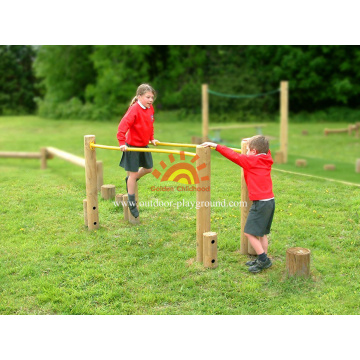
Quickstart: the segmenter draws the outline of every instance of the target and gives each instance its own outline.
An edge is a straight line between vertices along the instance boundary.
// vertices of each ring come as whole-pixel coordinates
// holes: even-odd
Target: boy
[[[257,273],[272,266],[271,260],[267,257],[268,243],[267,235],[270,231],[275,208],[275,201],[272,189],[271,171],[271,167],[273,163],[269,149],[269,142],[263,135],[258,135],[251,138],[247,139],[248,147],[246,155],[237,153],[225,146],[209,142],[205,142],[200,146],[213,147],[221,154],[243,168],[245,180],[248,188],[249,195],[249,199],[253,201],[244,230],[245,237],[247,237],[258,256],[256,260],[247,262],[248,270],[253,273]]]

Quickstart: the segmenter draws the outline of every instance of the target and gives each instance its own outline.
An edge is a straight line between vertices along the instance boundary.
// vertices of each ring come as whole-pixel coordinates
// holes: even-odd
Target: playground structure
[[[196,168],[202,170],[197,186],[196,197],[196,201],[198,205],[196,211],[196,261],[203,263],[207,267],[214,268],[218,266],[217,257],[217,233],[211,232],[211,223],[210,219],[211,205],[211,152],[210,148],[192,144],[186,144],[157,142],[157,146],[168,146],[189,147],[196,148],[196,153],[187,152],[175,150],[147,148],[128,148],[127,151],[141,151],[159,153],[178,154],[184,156],[189,156],[193,158],[192,162],[196,161]],[[94,135],[85,135],[84,140],[85,166],[86,190],[86,200],[84,200],[84,223],[87,224],[89,230],[95,230],[99,228],[98,192],[96,186],[96,148],[103,149],[120,151],[120,147],[96,144]],[[246,207],[241,208],[242,213],[241,217],[240,254],[255,254],[254,250],[249,243],[243,231],[244,227],[251,204],[248,196],[248,192],[243,173],[241,174],[241,200],[246,201]],[[127,203],[127,195],[115,195],[119,200],[121,199],[123,203]],[[130,218],[128,209],[124,205],[124,212],[125,218],[132,222]],[[246,147],[246,139],[242,144],[242,149],[234,149],[240,154]],[[207,192],[201,189],[209,189]]]
[[[253,127],[256,129],[258,134],[262,134],[262,127],[266,126],[266,124],[244,124],[217,126],[209,127],[209,93],[211,94],[228,97],[241,98],[248,98],[262,96],[275,93],[280,91],[280,149],[275,154],[275,162],[279,164],[287,163],[288,159],[288,123],[289,101],[289,94],[288,81],[280,81],[280,90],[271,91],[267,93],[254,95],[232,95],[222,94],[209,90],[208,84],[202,84],[202,142],[209,141],[209,130],[213,130],[216,132],[214,141],[221,141],[220,134],[221,130],[230,129],[237,129]],[[199,143],[199,139],[194,137],[193,142]]]
[[[41,169],[44,170],[47,168],[47,160],[52,159],[56,156],[75,165],[85,168],[85,159],[75,155],[53,147],[42,147],[39,153],[33,152],[0,152],[0,158],[36,159],[40,159],[41,165]],[[96,161],[97,175],[97,190],[100,191],[103,184],[103,165],[102,161]]]
[[[325,128],[324,131],[324,135],[327,136],[330,134],[347,133],[350,137],[352,134],[352,132],[355,132],[355,137],[358,138],[359,138],[359,136],[360,122],[357,122],[357,123],[353,125],[349,124],[347,128],[335,129],[331,129]]]

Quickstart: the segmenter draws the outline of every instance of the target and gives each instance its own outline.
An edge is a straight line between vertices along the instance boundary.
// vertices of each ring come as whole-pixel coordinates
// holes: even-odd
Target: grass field
[[[273,267],[257,275],[250,274],[244,264],[249,258],[239,253],[240,235],[240,210],[233,207],[212,207],[212,230],[218,233],[218,269],[210,270],[195,262],[196,250],[195,238],[196,208],[162,206],[141,208],[141,225],[133,226],[122,219],[122,210],[110,201],[99,200],[101,229],[90,233],[83,225],[83,200],[85,196],[84,169],[56,158],[48,161],[48,169],[40,170],[39,160],[0,159],[0,314],[272,314],[360,314],[360,250],[359,187],[275,171],[272,175],[276,200],[276,211],[270,238],[269,254],[273,261]],[[360,140],[341,134],[323,137],[324,127],[345,128],[347,124],[311,123],[289,125],[289,164],[273,166],[277,169],[300,172],[360,184],[360,174],[355,174],[355,159],[359,158]],[[27,117],[0,117],[0,151],[37,151],[44,146],[52,146],[83,157],[83,135],[95,133],[98,144],[116,145],[117,122],[56,121]],[[212,201],[240,201],[240,168],[213,151],[212,156]],[[200,135],[201,123],[194,121],[179,121],[170,113],[159,113],[154,135],[159,141],[188,143],[193,135]],[[307,279],[286,278],[285,250],[293,245],[311,249],[311,277]],[[175,192],[152,191],[150,187],[164,185],[150,174],[139,181],[139,199],[145,201],[196,201],[193,192]],[[97,149],[97,159],[104,162],[104,183],[116,185],[118,194],[125,191],[124,172],[118,165],[121,153]],[[251,128],[241,132],[225,131],[220,135],[231,144],[240,146],[240,138],[254,135]],[[278,123],[270,123],[262,132],[273,137],[271,150],[276,151],[279,133]],[[167,155],[154,154],[154,168],[161,170],[160,161],[167,161]],[[293,163],[299,158],[308,159],[308,168],[296,168]],[[336,164],[337,171],[324,172],[323,164]],[[302,130],[308,130],[309,136],[301,135]]]

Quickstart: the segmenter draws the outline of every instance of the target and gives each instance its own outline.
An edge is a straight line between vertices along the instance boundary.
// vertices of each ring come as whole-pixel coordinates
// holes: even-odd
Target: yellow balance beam
[[[133,148],[129,147],[128,146],[127,151],[138,152],[148,152],[161,153],[176,154],[181,155],[179,154],[184,154],[185,156],[189,156],[193,157],[197,155],[195,153],[182,151],[176,150],[167,150],[147,148]],[[109,146],[92,143],[90,143],[90,149],[93,150],[96,148],[100,148],[103,149],[121,151],[119,147],[113,146]]]
[[[186,147],[195,148],[200,145],[192,144],[173,143],[161,142],[157,142],[157,146],[167,146],[182,147]],[[233,148],[229,148],[232,150],[238,153],[241,153],[241,149]],[[213,146],[212,149],[214,149]]]

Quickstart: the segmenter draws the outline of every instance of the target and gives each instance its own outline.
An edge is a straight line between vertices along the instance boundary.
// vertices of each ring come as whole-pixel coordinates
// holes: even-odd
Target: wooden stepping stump
[[[358,159],[356,160],[355,169],[356,173],[360,173],[360,159]]]
[[[306,167],[307,165],[307,161],[304,159],[297,159],[295,163],[296,166],[299,167]]]
[[[116,189],[115,190],[115,185],[107,184],[109,185],[102,185],[101,188],[101,192],[102,198],[106,200],[115,199]]]
[[[297,247],[293,247],[295,248],[290,248],[286,250],[286,265],[288,276],[309,277],[310,273],[310,250],[305,248]]]
[[[332,164],[328,164],[324,165],[324,170],[329,171],[334,171],[336,168],[336,166]]]
[[[207,232],[203,233],[203,261],[204,267],[213,269],[217,267],[218,266],[217,253],[217,233],[215,232]]]

